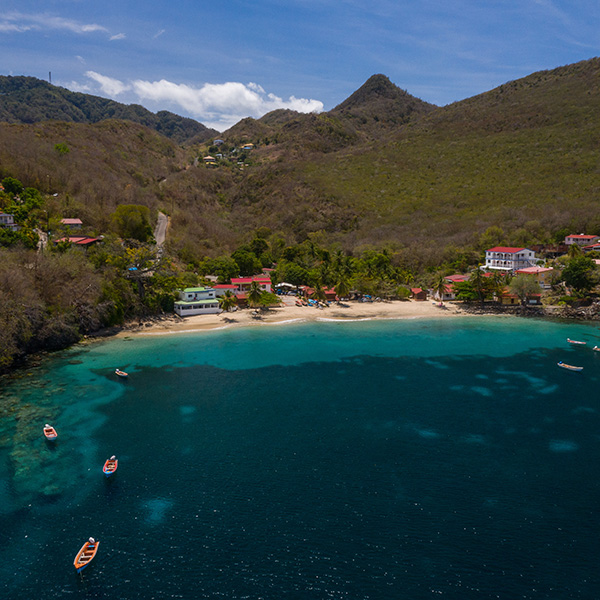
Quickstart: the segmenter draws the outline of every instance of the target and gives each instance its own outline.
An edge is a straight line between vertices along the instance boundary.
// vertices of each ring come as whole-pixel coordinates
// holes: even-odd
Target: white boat
[[[582,371],[584,367],[575,366],[567,364],[561,361],[557,363],[558,366],[565,369],[573,371]]]
[[[586,342],[584,341],[571,340],[570,338],[567,338],[567,342],[576,345],[586,345]]]

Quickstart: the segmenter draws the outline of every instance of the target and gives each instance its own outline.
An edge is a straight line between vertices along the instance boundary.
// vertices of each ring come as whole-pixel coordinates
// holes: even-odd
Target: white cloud
[[[125,39],[126,37],[127,36],[123,33],[119,33],[119,34],[114,35],[109,38],[110,41],[117,40]]]
[[[155,39],[159,37],[164,34],[166,30],[164,29],[160,29],[153,37],[153,39]]]
[[[275,109],[286,108],[302,112],[319,112],[323,110],[323,103],[317,100],[291,97],[286,101],[272,93],[267,94],[261,86],[254,83],[244,84],[237,82],[229,82],[221,84],[205,84],[200,88],[194,88],[184,84],[178,84],[164,80],[158,81],[149,81],[137,80],[132,83],[134,93],[141,99],[159,103],[167,103],[177,105],[206,125],[222,131],[244,118],[250,116],[258,118]]]
[[[94,24],[81,23],[73,20],[47,14],[48,13],[34,14],[27,14],[16,12],[11,12],[0,16],[0,31],[7,32],[15,32],[55,30],[64,30],[79,34],[98,32],[107,32],[107,29],[100,25]]]
[[[109,96],[116,96],[130,89],[129,85],[123,83],[119,80],[102,75],[93,71],[87,71],[85,75],[99,84],[101,91]]]
[[[206,84],[198,88],[165,80],[156,81],[138,80],[125,82],[89,70],[84,74],[97,84],[101,92],[111,98],[129,92],[128,97],[146,105],[150,104],[153,110],[169,109],[180,114],[186,114],[219,131],[223,131],[247,116],[258,118],[275,109],[286,108],[305,113],[323,111],[323,103],[319,100],[291,97],[285,100],[272,93],[267,93],[262,86],[255,83],[244,84],[237,82],[229,82],[221,84]]]

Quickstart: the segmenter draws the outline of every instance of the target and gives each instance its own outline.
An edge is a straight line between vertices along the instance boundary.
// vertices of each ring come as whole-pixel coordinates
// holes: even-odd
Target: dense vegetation
[[[258,120],[245,119],[220,136],[225,144],[207,143],[183,147],[151,128],[160,129],[135,107],[126,107],[142,116],[136,121],[102,99],[69,93],[28,78],[1,78],[0,147],[1,210],[15,215],[20,231],[0,230],[2,346],[0,368],[33,349],[59,347],[100,327],[171,309],[178,288],[202,283],[206,274],[215,274],[223,281],[276,265],[273,280],[313,286],[316,296],[333,287],[342,298],[352,290],[379,297],[406,297],[410,285],[440,288],[442,275],[471,269],[482,261],[484,249],[493,246],[560,242],[570,232],[600,233],[597,209],[600,192],[600,59],[537,74],[441,109],[414,98],[378,74],[352,96],[328,113],[303,115],[290,111],[275,111]],[[581,295],[596,284],[595,267],[588,257],[572,257],[560,265],[566,285]],[[86,235],[103,237],[103,242],[86,250],[53,241],[69,233],[59,224],[62,217],[80,217]],[[459,285],[461,299],[483,301],[508,282],[488,279]],[[165,252],[158,255],[151,234],[159,209],[171,217]],[[531,292],[518,277],[510,285],[519,299]],[[50,230],[50,243],[41,251],[37,242]],[[202,159],[209,153],[217,158],[208,168]]]
[[[64,88],[55,86],[33,77],[13,76],[0,76],[0,121],[11,123],[22,123],[29,124],[51,120],[80,123],[96,123],[108,119],[126,120],[141,124],[179,143],[188,143],[192,141],[203,141],[211,139],[217,132],[192,119],[182,117],[167,111],[161,111],[155,114],[139,105],[127,105],[111,100],[87,94],[72,92]]]

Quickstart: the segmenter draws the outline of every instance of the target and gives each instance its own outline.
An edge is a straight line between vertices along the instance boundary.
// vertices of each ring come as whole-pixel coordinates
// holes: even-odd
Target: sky
[[[0,75],[30,75],[73,90],[97,95],[128,104],[137,102],[152,111],[166,110],[195,119],[221,132],[247,116],[257,118],[276,108],[288,108],[302,112],[319,112],[332,109],[359,88],[372,74],[386,74],[395,85],[426,101],[441,106],[488,91],[504,83],[540,70],[550,69],[600,55],[600,2],[596,0],[378,0],[371,2],[352,0],[255,0],[251,1],[161,0],[2,0],[0,7]]]

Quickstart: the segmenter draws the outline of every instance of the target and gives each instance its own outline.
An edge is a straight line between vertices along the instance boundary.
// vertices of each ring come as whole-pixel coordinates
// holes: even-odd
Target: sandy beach
[[[467,314],[458,304],[446,303],[441,307],[431,301],[406,301],[374,302],[370,303],[351,301],[331,305],[325,308],[317,308],[309,306],[295,306],[295,296],[282,297],[283,304],[279,307],[263,310],[243,309],[228,313],[190,316],[182,318],[173,315],[154,322],[149,322],[137,325],[131,325],[120,332],[118,336],[143,335],[159,335],[196,332],[227,328],[249,326],[264,326],[312,321],[354,321],[380,319],[426,318],[449,318]]]

